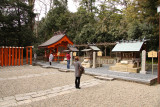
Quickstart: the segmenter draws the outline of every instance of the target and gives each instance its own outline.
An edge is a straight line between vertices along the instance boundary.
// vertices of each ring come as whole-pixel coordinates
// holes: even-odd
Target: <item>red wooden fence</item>
[[[11,47],[4,46],[0,47],[0,66],[15,66],[19,65],[17,66],[23,65],[23,51],[24,47]],[[32,50],[33,46],[27,46],[26,49],[26,62],[28,65],[28,49],[30,49],[30,65],[32,65]]]

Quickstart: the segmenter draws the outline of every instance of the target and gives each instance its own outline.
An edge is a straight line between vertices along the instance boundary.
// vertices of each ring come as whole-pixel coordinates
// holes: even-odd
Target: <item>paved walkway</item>
[[[98,76],[96,75],[101,76],[105,76],[114,78],[124,80],[135,82],[141,83],[149,85],[155,84],[157,79],[157,75],[153,74],[155,75],[152,75],[150,70],[149,72],[148,70],[147,74],[133,73],[126,72],[110,71],[109,68],[110,65],[103,65],[103,67],[99,67],[94,69],[92,68],[86,68],[85,70],[85,74],[93,75]],[[50,68],[65,69],[67,68],[66,65],[55,62],[53,62],[51,66],[50,66],[48,62],[37,62],[37,64],[43,66],[41,67]],[[74,71],[74,66],[72,65],[69,70],[70,71]],[[154,74],[156,71],[155,69]]]
[[[60,86],[62,87],[56,87],[49,89],[41,91],[34,92],[22,94],[15,95],[13,96],[9,96],[1,98],[0,99],[0,107],[9,107],[18,106],[31,103],[36,102],[34,101],[39,101],[44,100],[50,98],[56,97],[56,96],[65,94],[70,93],[74,91],[78,91],[80,89],[75,89],[74,84],[69,84],[71,85]],[[102,83],[105,81],[101,81],[96,79],[91,79],[93,80],[89,80],[87,81],[81,82],[81,88],[85,88],[97,85],[98,84]],[[35,76],[34,74],[33,77]]]
[[[35,74],[31,74],[20,76],[16,76],[5,78],[0,78],[0,81],[11,80],[21,79],[24,78],[24,79],[27,78],[37,77],[41,76],[45,76],[49,75],[58,74],[54,72],[47,72],[45,73]]]

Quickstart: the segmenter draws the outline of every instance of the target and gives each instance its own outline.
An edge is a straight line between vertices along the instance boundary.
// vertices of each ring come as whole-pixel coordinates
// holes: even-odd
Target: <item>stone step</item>
[[[58,69],[59,71],[64,72],[70,72],[70,70],[66,69]]]
[[[51,66],[49,65],[43,65],[42,68],[49,68]]]
[[[93,76],[96,78],[102,80],[113,81],[114,79],[114,78],[103,76]]]

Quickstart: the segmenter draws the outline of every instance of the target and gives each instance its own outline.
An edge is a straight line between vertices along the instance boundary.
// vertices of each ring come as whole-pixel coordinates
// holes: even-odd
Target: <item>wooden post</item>
[[[19,47],[15,47],[15,66],[17,66],[17,48]]]
[[[105,58],[106,56],[106,47],[108,46],[105,46]]]
[[[112,51],[110,47],[110,49],[110,56],[111,58],[111,53]]]
[[[28,64],[28,48],[26,48],[26,64]]]
[[[1,54],[2,54],[1,57],[1,65],[3,68],[3,62],[4,64],[3,59],[4,55],[3,57],[4,49],[4,47],[2,45],[1,51],[2,49]]]
[[[2,54],[1,50],[2,52],[2,47],[0,47],[0,64],[2,63],[1,59],[2,61],[2,55],[1,54]]]
[[[9,67],[11,64],[11,47],[9,47]]]
[[[20,48],[22,47],[19,47],[18,50],[18,64],[20,67]]]
[[[9,47],[7,47],[6,50],[6,62],[7,66],[9,61],[7,60],[9,59],[8,56],[9,55],[8,51]]]
[[[47,50],[45,48],[45,59],[47,56]]]
[[[5,52],[5,59],[4,57],[5,61],[5,66],[7,66],[7,48],[9,47],[5,47],[4,54]]]
[[[21,65],[23,65],[23,48],[25,47],[22,47],[21,50]]]
[[[30,65],[32,65],[32,47],[30,47]]]
[[[16,47],[12,47],[12,66],[14,66],[14,55],[15,57],[14,52],[14,48]]]

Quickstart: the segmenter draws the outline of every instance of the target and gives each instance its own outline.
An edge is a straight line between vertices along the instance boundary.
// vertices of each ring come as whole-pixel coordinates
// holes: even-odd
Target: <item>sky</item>
[[[50,0],[35,0],[35,3],[34,12],[39,14],[39,19],[38,19],[38,15],[36,18],[36,20],[37,20],[41,20],[42,17],[45,17],[45,12],[46,14],[49,10]],[[79,1],[81,0],[68,0],[68,8],[70,12],[76,12],[79,6],[79,2],[78,1]],[[103,0],[97,0],[95,4],[96,7],[97,5],[97,7],[105,1]],[[123,7],[116,5],[121,9]],[[74,2],[76,1],[77,1],[78,2]]]
[[[39,15],[39,20],[43,17],[45,16],[46,9],[48,13],[49,9],[49,2],[48,1],[50,0],[35,0],[35,5],[34,9],[35,13],[38,13]],[[74,12],[76,12],[79,5],[77,1],[77,3],[72,1],[76,1],[74,0],[68,0],[68,7],[69,11]],[[38,18],[35,19],[38,20]]]

